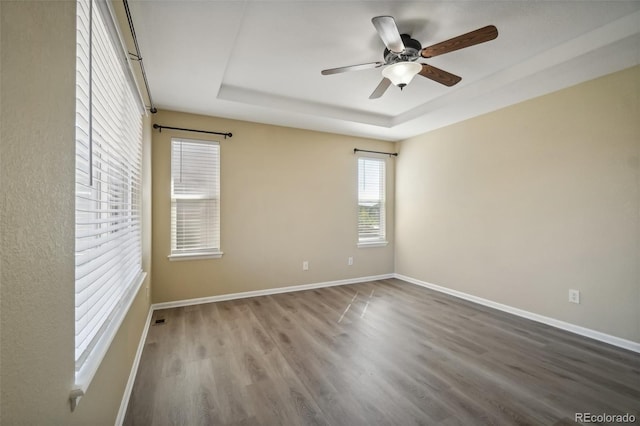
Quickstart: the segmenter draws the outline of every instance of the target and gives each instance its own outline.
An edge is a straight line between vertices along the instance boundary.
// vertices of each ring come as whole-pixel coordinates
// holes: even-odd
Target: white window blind
[[[220,149],[219,144],[215,142],[180,139],[172,139],[171,154],[171,256],[176,258],[197,256],[208,257],[218,257],[222,254],[220,248]]]
[[[81,391],[85,390],[104,356],[144,277],[141,266],[141,230],[140,217],[142,142],[142,112],[137,94],[132,87],[120,41],[115,37],[113,23],[105,5],[98,1],[78,0],[77,5],[76,134],[75,287],[75,345],[76,385]]]
[[[359,243],[378,243],[385,242],[386,235],[385,230],[385,159],[368,157],[358,157],[358,231]]]

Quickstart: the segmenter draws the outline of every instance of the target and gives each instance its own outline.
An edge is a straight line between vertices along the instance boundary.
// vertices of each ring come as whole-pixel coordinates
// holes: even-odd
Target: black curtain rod
[[[149,111],[153,114],[157,113],[157,110],[154,104],[149,86],[138,43],[128,2],[127,0],[123,0],[123,2],[128,22],[130,30],[133,40],[136,52],[135,54],[130,53],[130,55],[135,57],[134,59],[139,63],[146,90],[150,105]]]
[[[357,152],[364,152],[380,154],[392,156],[398,156],[398,153],[390,153],[386,152],[374,151],[360,149],[354,148],[354,154]]]
[[[202,133],[211,134],[221,135],[225,137],[225,139],[228,137],[232,137],[232,133],[228,132],[229,133],[226,133],[211,131],[200,130],[184,128],[165,126],[160,125],[156,124],[152,124],[154,129],[159,129],[160,132],[164,129],[178,130],[183,131]]]

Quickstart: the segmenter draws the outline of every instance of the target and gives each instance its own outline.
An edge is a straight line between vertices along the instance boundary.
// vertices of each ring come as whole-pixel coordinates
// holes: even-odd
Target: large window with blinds
[[[171,144],[171,260],[202,258],[214,258],[222,256],[220,245],[220,145],[216,142],[173,138]]]
[[[385,175],[386,162],[384,158],[368,157],[358,157],[358,246],[382,245],[386,243],[385,216],[385,184],[386,180]]]
[[[77,8],[76,109],[75,301],[75,338],[76,392],[84,392],[96,371],[144,278],[141,263],[141,204],[142,124],[143,107],[131,75],[107,2],[94,0],[78,0]]]

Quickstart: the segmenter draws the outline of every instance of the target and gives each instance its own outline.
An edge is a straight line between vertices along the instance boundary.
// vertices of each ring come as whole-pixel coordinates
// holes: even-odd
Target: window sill
[[[223,257],[223,252],[218,251],[218,252],[197,253],[183,254],[174,254],[167,256],[170,261],[179,261],[196,260],[213,259],[217,259]]]
[[[382,241],[378,240],[378,241],[358,242],[357,247],[361,248],[383,247],[388,245],[388,241]]]
[[[72,390],[69,398],[71,411],[75,410],[80,400],[86,392],[103,360],[111,346],[111,344],[116,335],[144,281],[147,276],[146,272],[141,271],[135,279],[132,285],[127,289],[125,294],[122,298],[118,308],[114,311],[114,315],[111,321],[107,323],[106,329],[93,348],[81,368],[75,375],[75,384]]]

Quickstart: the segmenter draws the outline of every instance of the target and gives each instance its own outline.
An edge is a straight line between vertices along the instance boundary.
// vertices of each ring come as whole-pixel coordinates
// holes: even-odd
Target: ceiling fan
[[[461,81],[461,77],[427,64],[415,62],[419,59],[429,58],[489,41],[494,39],[499,35],[496,26],[490,25],[430,46],[423,48],[419,42],[406,34],[400,34],[393,16],[378,16],[372,18],[372,22],[379,35],[386,47],[383,54],[384,61],[374,62],[322,70],[321,75],[328,75],[340,73],[381,67],[385,66],[382,71],[383,79],[369,97],[369,99],[380,98],[391,84],[398,86],[402,90],[413,78],[417,74],[447,86],[452,86]]]

